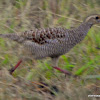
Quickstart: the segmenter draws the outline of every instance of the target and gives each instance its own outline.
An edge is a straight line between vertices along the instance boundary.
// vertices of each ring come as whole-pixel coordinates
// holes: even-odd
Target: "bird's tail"
[[[19,43],[23,42],[24,38],[18,35],[19,34],[12,33],[10,34],[0,34],[0,38],[6,38],[10,39],[14,41],[21,42]]]

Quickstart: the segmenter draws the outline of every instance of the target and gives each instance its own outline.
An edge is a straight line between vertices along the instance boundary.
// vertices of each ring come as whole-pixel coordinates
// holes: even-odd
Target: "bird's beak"
[[[99,18],[98,21],[100,24],[100,15],[97,17]]]
[[[97,17],[100,19],[100,16]]]

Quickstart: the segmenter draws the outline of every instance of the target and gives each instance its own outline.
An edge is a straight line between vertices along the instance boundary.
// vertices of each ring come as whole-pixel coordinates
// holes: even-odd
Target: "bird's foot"
[[[13,73],[22,62],[22,60],[21,60],[14,66],[16,67],[13,67],[9,70],[11,75],[13,74]]]
[[[66,75],[72,76],[71,75],[73,74],[69,72],[69,71],[61,69],[61,68],[55,66],[54,68],[53,66],[53,68],[58,70],[65,74]]]

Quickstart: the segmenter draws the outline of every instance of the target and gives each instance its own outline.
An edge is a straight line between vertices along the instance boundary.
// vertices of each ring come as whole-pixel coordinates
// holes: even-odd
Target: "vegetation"
[[[9,69],[16,64],[21,57],[26,56],[25,54],[27,53],[22,53],[22,46],[14,42],[7,39],[4,39],[0,38],[0,100],[62,100],[95,100],[99,98],[89,98],[88,95],[93,94],[99,94],[100,95],[100,63],[100,26],[95,25],[90,31],[89,30],[87,37],[79,44],[73,48],[70,52],[65,55],[62,55],[59,62],[59,67],[63,68],[68,70],[74,74],[78,75],[78,77],[76,78],[66,76],[58,71],[53,70],[50,63],[50,58],[45,59],[36,61],[34,59],[23,62],[13,74],[12,77],[9,73]],[[100,14],[100,0],[0,0],[0,33],[4,34],[9,33],[21,32],[27,30],[32,30],[36,28],[57,27],[61,26],[67,28],[71,28],[79,26],[81,22],[85,19],[85,17],[91,14],[96,14],[94,13]]]

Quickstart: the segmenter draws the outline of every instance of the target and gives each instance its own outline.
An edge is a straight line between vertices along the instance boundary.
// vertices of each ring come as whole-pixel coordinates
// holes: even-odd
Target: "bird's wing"
[[[66,29],[64,28],[49,28],[45,29],[39,29],[28,31],[23,32],[21,35],[23,37],[27,40],[29,40],[38,44],[42,44],[41,45],[46,43],[55,42],[56,42],[56,40],[60,43],[62,38],[66,37],[65,36],[66,31],[65,33]]]

